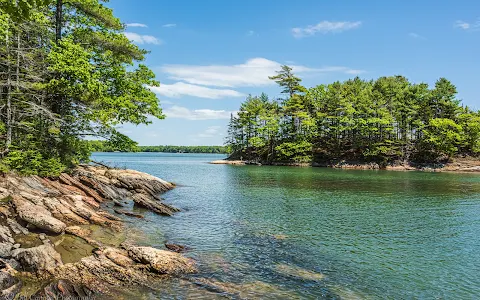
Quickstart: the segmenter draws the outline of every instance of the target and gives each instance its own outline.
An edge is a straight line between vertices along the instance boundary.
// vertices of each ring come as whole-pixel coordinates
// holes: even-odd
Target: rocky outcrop
[[[12,202],[20,219],[24,220],[28,223],[33,225],[38,228],[55,233],[62,233],[67,225],[59,220],[53,217],[51,212],[42,205],[42,198],[35,196],[31,195],[30,199],[35,199],[39,205],[33,203],[25,198],[21,196],[16,195],[12,195]],[[24,196],[28,195],[27,193],[23,193]]]
[[[13,299],[22,286],[22,282],[16,278],[17,274],[36,280],[49,280],[50,282],[31,296],[51,298],[62,298],[89,297],[98,292],[104,293],[114,286],[133,284],[147,285],[162,276],[175,275],[196,272],[195,261],[174,252],[147,247],[139,247],[131,244],[121,247],[108,245],[96,235],[87,227],[100,225],[120,234],[124,231],[123,219],[110,213],[106,209],[111,209],[125,218],[133,217],[140,218],[144,216],[126,210],[113,209],[113,205],[127,207],[129,202],[163,215],[171,215],[180,210],[161,202],[159,194],[174,188],[173,184],[142,172],[89,166],[79,166],[72,174],[62,174],[56,179],[34,176],[24,177],[8,174],[0,177],[0,254],[0,298]],[[63,252],[76,250],[86,253],[62,261]],[[64,247],[65,240],[74,243],[72,247]]]
[[[36,246],[38,247],[16,249],[12,251],[12,257],[19,262],[22,267],[24,271],[39,273],[55,269],[57,267],[63,265],[63,263],[60,254],[55,250],[53,246],[48,243],[43,244],[45,245]]]

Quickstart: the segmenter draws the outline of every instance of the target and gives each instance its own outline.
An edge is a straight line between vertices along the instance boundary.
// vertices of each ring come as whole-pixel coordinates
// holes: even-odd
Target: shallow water
[[[206,162],[225,157],[220,155],[146,153],[94,153],[93,159],[146,172],[177,184],[177,188],[163,195],[166,202],[183,210],[172,217],[161,217],[145,211],[146,220],[131,220],[145,234],[142,243],[162,247],[165,240],[189,246],[192,250],[188,254],[200,263],[200,277],[207,278],[214,286],[223,282],[223,287],[239,297],[254,298],[395,299],[480,299],[480,174],[458,174],[384,171],[340,170],[317,168],[211,165]],[[144,299],[165,298],[202,298],[209,299],[222,294],[204,290],[201,284],[186,283],[183,279],[162,283],[161,292],[149,292]]]

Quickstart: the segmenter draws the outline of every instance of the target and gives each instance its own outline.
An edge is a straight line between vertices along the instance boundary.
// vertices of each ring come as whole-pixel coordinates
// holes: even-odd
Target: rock
[[[75,284],[68,280],[64,280],[60,279],[49,284],[35,294],[31,299],[94,299],[94,292],[85,286]]]
[[[11,216],[11,212],[10,212],[8,207],[1,205],[0,208],[0,215],[3,215],[3,217],[7,218]]]
[[[25,271],[34,272],[38,272],[50,270],[54,269],[59,266],[63,265],[63,263],[60,254],[54,249],[52,245],[48,244],[44,244],[39,246],[30,248],[24,248],[16,249],[12,251],[12,256],[15,260],[19,261],[22,267]]]
[[[143,220],[144,216],[142,215],[131,212],[126,211],[117,209],[114,209],[114,212],[118,214],[122,214],[133,217],[138,218],[142,218]]]
[[[118,201],[114,200],[113,199],[114,205],[115,206],[120,207],[124,207],[124,205]]]
[[[70,226],[65,229],[65,232],[74,236],[76,236],[82,239],[92,246],[97,247],[101,247],[104,245],[103,244],[89,237],[91,236],[92,231],[88,229],[82,228],[78,226]]]
[[[13,248],[13,244],[11,243],[2,242],[1,244],[0,242],[0,257],[7,258],[7,257],[11,257],[11,251]]]
[[[39,235],[39,239],[42,240],[42,241],[46,239],[46,234],[44,233],[40,233]]]
[[[8,220],[7,218],[7,223],[12,231],[16,234],[21,234],[25,235],[29,233],[28,229],[27,229],[21,225],[13,219],[9,218]]]
[[[12,244],[15,242],[13,238],[12,237],[10,230],[6,226],[0,225],[0,242],[7,242]]]
[[[93,198],[98,202],[100,203],[104,201],[104,199],[94,190],[86,186],[80,182],[76,179],[69,176],[68,174],[62,173],[59,177],[59,179],[67,184],[74,186],[78,188],[84,192],[84,193]]]
[[[133,265],[134,261],[130,258],[128,257],[128,253],[124,250],[108,247],[103,251],[104,255],[117,265],[124,267],[128,267]]]
[[[18,243],[16,244],[14,244],[13,247],[15,249],[17,249],[21,247],[22,246]]]
[[[292,266],[284,264],[278,264],[275,268],[276,271],[282,274],[299,278],[307,280],[315,281],[319,281],[324,279],[326,275],[319,273],[301,268],[297,266]]]
[[[172,215],[179,210],[173,207],[152,199],[152,198],[147,195],[138,193],[138,194],[133,195],[133,199],[136,205],[146,208],[158,214],[166,215],[170,216]]]
[[[138,262],[149,265],[152,270],[160,274],[168,274],[172,275],[186,273],[193,273],[197,271],[194,261],[179,254],[174,252],[147,247],[125,246],[128,252],[129,257]]]
[[[12,195],[12,201],[20,218],[25,221],[41,229],[47,230],[55,233],[59,233],[63,232],[66,226],[63,222],[53,217],[50,211],[43,207],[39,205],[35,205],[21,197],[16,195]]]
[[[66,233],[74,235],[80,237],[88,237],[92,232],[91,230],[79,227],[80,226],[70,226],[65,229],[65,231]]]
[[[185,252],[187,249],[188,248],[182,245],[175,244],[169,243],[164,243],[165,246],[168,250],[173,251],[179,253]]]
[[[0,187],[0,200],[6,199],[10,194],[10,193],[7,189]]]
[[[235,165],[245,165],[246,163],[245,161],[239,160],[218,160],[210,162],[210,164],[218,164]]]
[[[22,282],[16,278],[11,275],[11,274],[4,270],[0,270],[0,299],[14,299],[19,292],[22,286]]]

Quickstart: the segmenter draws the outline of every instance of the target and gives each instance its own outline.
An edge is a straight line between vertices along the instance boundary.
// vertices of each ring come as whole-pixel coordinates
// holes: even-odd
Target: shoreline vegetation
[[[269,77],[283,89],[284,99],[271,99],[264,93],[259,96],[249,95],[236,114],[231,116],[226,143],[231,152],[228,161],[244,161],[250,164],[327,166],[349,168],[398,169],[439,168],[448,169],[457,161],[479,161],[480,147],[480,113],[465,106],[456,97],[457,91],[455,86],[445,78],[440,78],[432,88],[424,83],[412,83],[402,76],[381,77],[375,80],[363,80],[358,77],[350,80],[308,88],[302,86],[300,78],[296,77],[289,66],[283,66],[276,76]]]
[[[17,176],[10,174],[0,177],[0,279],[0,295],[9,299],[16,297],[52,297],[59,298],[78,297],[111,296],[124,291],[130,286],[141,286],[154,289],[155,282],[164,278],[197,272],[196,264],[193,260],[175,252],[136,245],[135,240],[126,231],[127,218],[144,217],[137,214],[132,215],[128,213],[132,205],[143,207],[158,214],[170,216],[179,210],[162,202],[158,195],[174,188],[173,184],[142,172],[101,167],[81,165],[70,175],[63,173],[56,179],[44,178],[37,176]]]
[[[324,167],[338,169],[367,170],[409,171],[442,172],[480,172],[480,160],[477,158],[454,158],[451,162],[443,163],[423,163],[419,164],[411,163],[383,165],[373,162],[368,163],[360,162],[337,161],[313,162],[309,163],[293,162],[267,162],[251,161],[230,159],[210,161],[209,164],[242,166],[247,165],[266,166],[280,166],[303,167]]]

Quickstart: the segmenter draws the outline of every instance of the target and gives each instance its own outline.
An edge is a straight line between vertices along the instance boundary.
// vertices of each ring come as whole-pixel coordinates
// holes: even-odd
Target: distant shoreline
[[[436,172],[462,172],[475,173],[480,172],[480,159],[464,158],[457,158],[452,162],[443,164],[441,163],[424,163],[420,164],[411,162],[404,164],[393,164],[382,166],[377,163],[366,163],[342,161],[336,162],[318,162],[306,163],[284,162],[273,162],[265,163],[253,161],[235,160],[231,160],[227,159],[223,160],[216,160],[209,163],[212,164],[219,164],[241,166],[245,165],[270,166],[281,166],[304,167],[322,167],[338,169],[361,170],[377,170],[400,171],[413,171]]]

